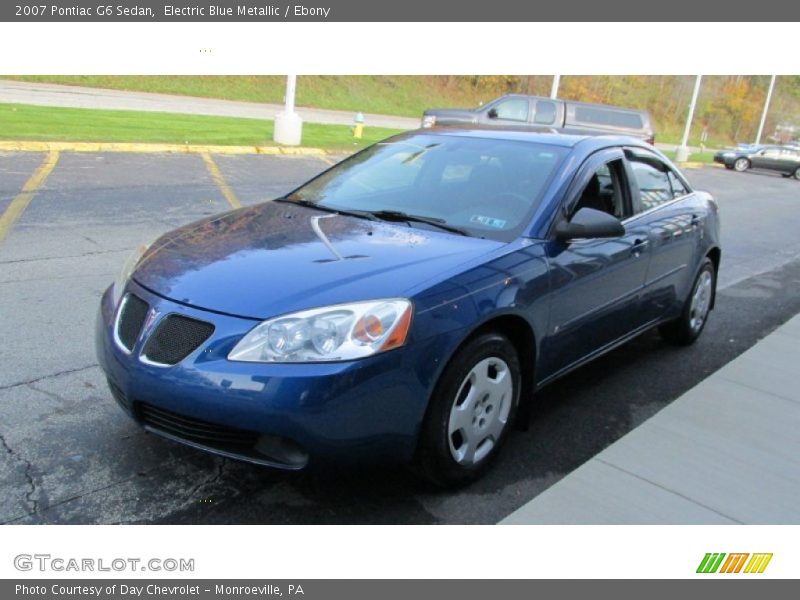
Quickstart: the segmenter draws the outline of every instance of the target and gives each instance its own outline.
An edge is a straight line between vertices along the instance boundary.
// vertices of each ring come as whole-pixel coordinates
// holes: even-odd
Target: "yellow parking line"
[[[0,217],[0,242],[2,242],[8,234],[15,221],[21,216],[34,197],[38,189],[43,183],[52,171],[58,161],[59,153],[57,150],[50,151],[42,163],[25,183],[20,194],[15,197]]]
[[[208,152],[202,152],[201,154],[206,165],[209,173],[212,179],[219,188],[224,197],[232,208],[241,208],[241,203],[227,184],[218,167],[211,156]]]
[[[318,148],[275,146],[235,146],[141,143],[63,142],[26,141],[12,141],[0,140],[0,151],[25,151],[38,152],[59,151],[101,153],[108,152],[147,153],[186,153],[197,154],[208,153],[220,155],[227,154],[253,154],[295,156],[314,156],[327,154],[327,150]]]

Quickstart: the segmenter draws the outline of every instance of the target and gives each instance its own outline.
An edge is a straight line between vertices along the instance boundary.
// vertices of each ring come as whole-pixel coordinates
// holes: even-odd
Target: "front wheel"
[[[704,328],[711,308],[716,286],[716,271],[712,261],[706,257],[696,277],[689,296],[685,301],[681,316],[677,319],[661,326],[659,330],[662,336],[668,341],[680,345],[688,345],[697,340]]]
[[[800,180],[800,167],[799,167],[794,171],[793,175],[796,180]]]
[[[745,171],[750,168],[750,161],[745,158],[738,158],[734,163],[734,168],[737,172],[741,172]]]
[[[452,488],[472,482],[482,474],[496,456],[510,429],[519,403],[521,383],[521,369],[516,351],[508,338],[495,332],[477,336],[458,351],[444,371],[436,387],[422,429],[414,465],[421,475],[438,486]]]

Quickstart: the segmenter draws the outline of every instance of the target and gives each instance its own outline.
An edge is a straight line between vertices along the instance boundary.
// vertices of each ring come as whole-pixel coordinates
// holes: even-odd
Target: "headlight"
[[[433,127],[436,123],[436,115],[424,115],[421,122],[421,128],[429,128]]]
[[[130,255],[126,260],[117,278],[114,283],[113,292],[114,307],[118,305],[125,287],[142,257],[151,244],[147,243],[145,244],[140,244]]]
[[[293,313],[264,321],[249,332],[228,355],[228,360],[255,362],[320,362],[343,361],[361,358],[402,346],[405,342],[412,316],[412,304],[406,299],[389,299],[331,306]]]

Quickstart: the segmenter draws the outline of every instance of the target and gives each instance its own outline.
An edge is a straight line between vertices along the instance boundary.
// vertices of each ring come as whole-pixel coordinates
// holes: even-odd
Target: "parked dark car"
[[[629,135],[643,139],[652,144],[656,140],[649,114],[644,111],[599,104],[593,104],[517,94],[509,94],[495,99],[480,107],[473,109],[429,109],[424,112],[421,123],[423,128],[438,126],[463,126],[468,125],[529,127],[541,130],[552,129],[565,133],[594,135],[607,134]]]
[[[714,156],[714,161],[723,165],[728,169],[742,172],[751,169],[765,169],[779,172],[785,177],[793,177],[800,180],[800,149],[793,146],[784,146],[767,145],[763,146],[739,147],[733,149],[717,151]]]
[[[720,258],[718,207],[709,194],[695,190],[665,156],[638,139],[544,134],[522,130],[438,128],[407,133],[383,141],[339,163],[282,198],[218,215],[172,231],[132,256],[117,281],[102,296],[96,334],[97,353],[115,399],[146,431],[216,454],[283,469],[297,469],[331,460],[410,462],[419,473],[446,487],[474,480],[489,465],[509,433],[519,405],[544,386],[655,326],[670,341],[688,345],[701,334],[713,305]]]

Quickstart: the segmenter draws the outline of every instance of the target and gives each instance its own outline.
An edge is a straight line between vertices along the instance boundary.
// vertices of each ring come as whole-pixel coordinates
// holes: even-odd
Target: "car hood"
[[[409,226],[404,223],[385,223],[320,211],[287,203],[268,202],[194,223],[169,233],[157,240],[142,257],[133,275],[135,281],[149,290],[172,300],[200,308],[243,317],[263,319],[296,310],[367,299],[401,297],[409,290],[450,270],[500,247],[502,243]]]

